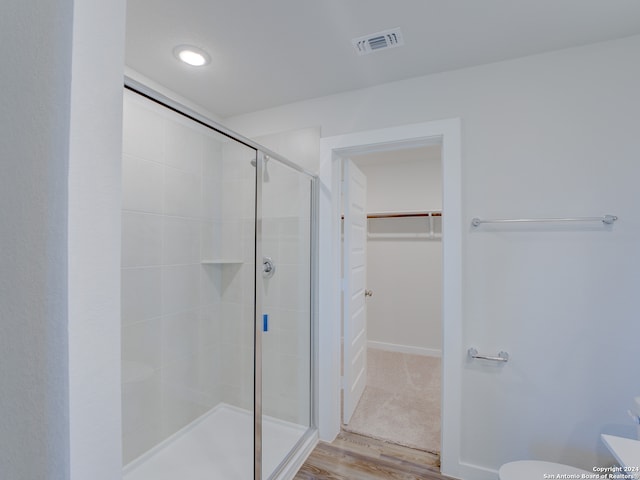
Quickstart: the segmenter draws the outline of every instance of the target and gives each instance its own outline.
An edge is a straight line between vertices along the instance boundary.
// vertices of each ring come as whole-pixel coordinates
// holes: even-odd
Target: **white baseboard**
[[[457,478],[463,479],[474,480],[499,480],[499,476],[497,471],[492,469],[464,462],[459,462],[459,475]]]
[[[445,465],[441,465],[441,474],[446,476],[448,478],[460,480],[499,480],[499,476],[498,471],[484,467],[460,461],[447,467]]]
[[[368,348],[401,353],[420,355],[424,356],[441,357],[442,355],[442,350],[421,347],[393,344],[392,343],[380,342],[369,340],[367,343]]]

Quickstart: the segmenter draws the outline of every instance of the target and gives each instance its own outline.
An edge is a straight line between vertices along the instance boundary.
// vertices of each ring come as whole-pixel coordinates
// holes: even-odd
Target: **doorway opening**
[[[342,422],[341,407],[342,384],[341,313],[342,272],[341,257],[341,169],[344,159],[364,154],[441,144],[442,186],[442,297],[441,438],[440,471],[445,475],[456,477],[466,468],[460,457],[461,429],[461,389],[463,353],[462,336],[462,230],[461,125],[459,119],[448,119],[359,132],[321,139],[321,157],[320,178],[322,186],[319,202],[320,224],[319,249],[331,261],[320,265],[319,317],[318,330],[318,425],[321,440],[331,441],[339,434]]]
[[[442,274],[442,147],[440,142],[422,146],[399,145],[392,149],[376,150],[350,155],[341,159],[343,220],[342,265],[343,282],[342,297],[342,428],[346,431],[428,452],[435,465],[439,459],[441,430]]]
[[[345,215],[342,252],[343,290],[343,380],[342,428],[347,431],[425,451],[439,457],[440,447],[441,357],[442,353],[442,178],[441,144],[421,146],[399,146],[395,149],[362,153],[342,159],[342,196]],[[354,205],[361,205],[364,214],[362,221],[354,217]],[[364,228],[353,227],[361,221]],[[353,182],[354,175],[358,175],[357,184]]]

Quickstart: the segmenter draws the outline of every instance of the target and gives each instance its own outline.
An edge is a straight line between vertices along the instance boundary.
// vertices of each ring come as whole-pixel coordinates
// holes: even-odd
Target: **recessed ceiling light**
[[[197,47],[190,45],[180,45],[174,48],[174,54],[178,59],[187,64],[193,66],[204,66],[210,63],[210,56],[203,50]]]

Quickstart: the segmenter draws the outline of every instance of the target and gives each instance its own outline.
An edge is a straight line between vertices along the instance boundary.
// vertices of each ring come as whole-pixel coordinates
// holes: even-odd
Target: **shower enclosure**
[[[122,248],[122,383],[124,479],[129,480],[231,480],[290,479],[300,454],[315,442],[313,395],[313,258],[316,178],[294,164],[248,140],[244,139],[133,81],[128,79],[124,107]]]

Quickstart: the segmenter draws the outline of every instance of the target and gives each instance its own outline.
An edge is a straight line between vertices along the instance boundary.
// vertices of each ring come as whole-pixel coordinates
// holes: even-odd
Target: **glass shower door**
[[[313,441],[311,405],[311,305],[312,195],[314,179],[288,162],[265,156],[260,147],[182,111],[180,106],[163,104],[151,91],[130,89],[125,95],[123,175],[122,250],[122,388],[124,480],[260,480],[277,479],[299,447]]]
[[[259,215],[261,222],[259,249],[263,265],[257,269],[257,289],[261,291],[257,321],[260,337],[261,370],[262,393],[259,400],[261,414],[261,467],[262,479],[274,478],[283,462],[308,430],[311,424],[311,215],[312,181],[310,177],[274,159],[264,156],[261,170],[262,180],[258,189],[262,199]]]
[[[254,366],[256,149],[128,90],[124,98],[123,205],[122,217],[122,438],[125,480],[245,480],[253,477],[254,441]]]

